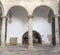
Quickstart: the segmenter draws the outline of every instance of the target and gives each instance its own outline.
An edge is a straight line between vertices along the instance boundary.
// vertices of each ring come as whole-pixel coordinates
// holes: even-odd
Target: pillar
[[[6,20],[6,16],[2,16],[2,24],[1,35],[1,45],[2,47],[5,46],[5,32]]]
[[[59,45],[59,27],[58,20],[58,16],[54,16],[55,18],[55,31],[56,41],[56,45]]]
[[[52,16],[52,45],[55,46],[56,45],[56,41],[55,32],[55,18],[56,17]]]
[[[58,18],[59,22],[58,20],[59,24],[59,46],[60,44],[60,15],[58,15]]]
[[[29,43],[28,48],[33,48],[33,36],[32,25],[32,20],[33,16],[29,15],[31,16],[28,16],[28,35],[29,41],[28,39]]]

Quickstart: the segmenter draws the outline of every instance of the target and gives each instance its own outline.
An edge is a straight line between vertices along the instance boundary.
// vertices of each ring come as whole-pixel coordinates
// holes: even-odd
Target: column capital
[[[28,18],[33,18],[33,15],[28,15]]]
[[[53,17],[59,17],[57,15],[53,15]]]
[[[53,15],[53,17],[60,17],[60,15]]]
[[[7,18],[7,16],[2,16],[4,15],[0,16],[3,18]]]

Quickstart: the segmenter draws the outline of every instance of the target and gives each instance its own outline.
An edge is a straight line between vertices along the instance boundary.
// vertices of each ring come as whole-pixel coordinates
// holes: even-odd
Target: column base
[[[57,45],[53,48],[52,52],[58,53],[59,51],[60,53],[60,46],[58,45]]]
[[[22,43],[17,43],[17,46],[22,46]]]
[[[1,48],[5,48],[7,46],[0,46]]]
[[[6,47],[6,44],[1,44],[1,47]]]
[[[34,46],[33,45],[29,45],[28,48],[28,50],[34,50]]]

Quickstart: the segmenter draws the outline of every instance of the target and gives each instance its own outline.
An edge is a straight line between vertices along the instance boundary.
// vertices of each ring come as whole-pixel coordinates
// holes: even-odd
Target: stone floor
[[[55,51],[53,46],[36,46],[32,49],[24,48],[26,47],[16,46],[10,46],[6,47],[3,47],[5,48],[0,47],[0,55],[60,55],[60,51]]]

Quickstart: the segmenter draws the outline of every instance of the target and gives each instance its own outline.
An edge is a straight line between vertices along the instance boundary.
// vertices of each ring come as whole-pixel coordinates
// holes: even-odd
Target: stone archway
[[[33,44],[42,44],[42,41],[40,33],[34,30],[33,31]],[[29,44],[28,39],[28,31],[24,33],[22,37],[22,44]]]
[[[15,37],[17,38],[17,43],[18,45],[22,43],[22,36],[24,32],[28,30],[28,26],[27,28],[28,25],[27,20],[28,22],[28,17],[27,19],[28,14],[27,10],[23,7],[19,6],[14,6],[10,8],[7,14],[8,19],[7,22],[7,41],[5,42],[10,43],[10,38]]]
[[[39,34],[41,31],[41,36],[42,34],[45,39],[46,37],[48,40],[47,36],[48,38],[48,35],[53,35],[51,36],[50,36],[52,40],[51,44],[56,45],[56,41],[55,37],[56,39],[55,34],[55,18],[52,16],[54,16],[54,12],[53,11],[50,7],[43,5],[37,7],[36,8],[33,12],[33,30],[35,30],[39,31]],[[47,44],[47,41],[45,40],[47,39],[43,40],[46,41]],[[53,19],[54,19],[54,20],[53,21]],[[45,23],[44,24],[44,22],[45,22]],[[49,26],[50,26],[50,27],[49,28]],[[45,27],[46,27],[46,28],[45,29]]]

